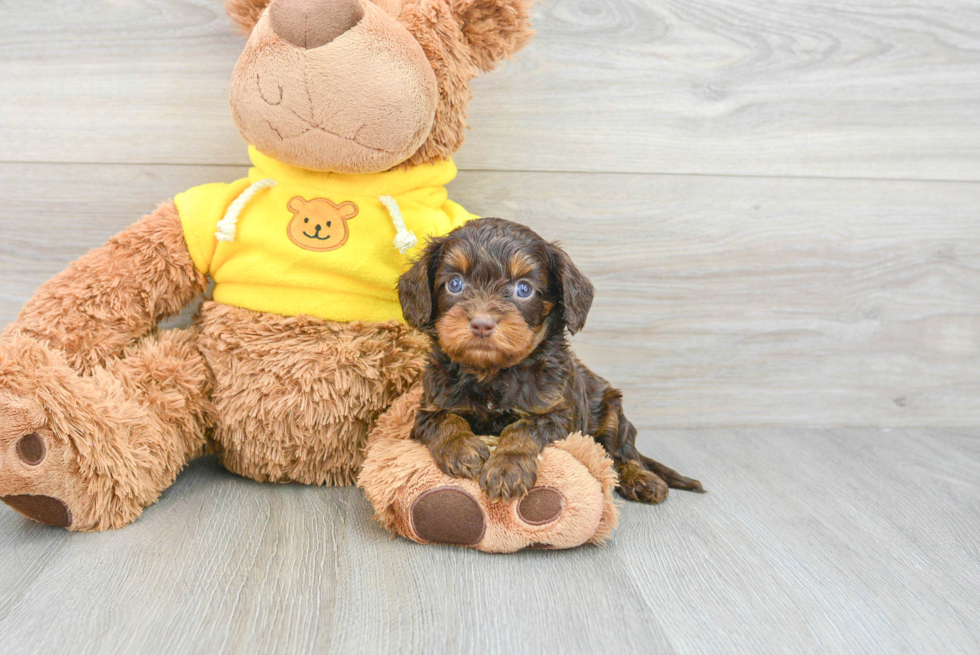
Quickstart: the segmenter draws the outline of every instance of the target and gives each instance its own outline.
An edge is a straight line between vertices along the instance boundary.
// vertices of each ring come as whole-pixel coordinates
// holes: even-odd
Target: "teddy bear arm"
[[[176,206],[172,201],[160,205],[155,211],[111,238],[103,247],[92,250],[40,287],[24,307],[16,320],[6,328],[5,334],[17,333],[31,337],[61,351],[75,370],[84,373],[118,355],[131,343],[151,332],[162,318],[175,314],[205,289],[206,277],[196,270],[187,247]]]

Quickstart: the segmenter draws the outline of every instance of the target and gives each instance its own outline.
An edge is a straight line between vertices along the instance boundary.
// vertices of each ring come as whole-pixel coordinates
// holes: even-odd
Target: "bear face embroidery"
[[[294,214],[287,227],[288,237],[294,244],[304,249],[317,252],[331,251],[340,248],[347,242],[349,235],[347,222],[358,214],[359,209],[355,203],[348,201],[336,204],[327,199],[317,198],[309,201],[297,195],[288,202],[288,209]]]

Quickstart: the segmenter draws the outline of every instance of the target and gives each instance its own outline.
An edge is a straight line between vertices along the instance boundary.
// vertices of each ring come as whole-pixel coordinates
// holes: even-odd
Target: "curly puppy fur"
[[[492,498],[507,500],[524,495],[536,482],[537,458],[544,447],[576,431],[591,435],[612,456],[619,474],[619,492],[627,499],[653,503],[663,501],[669,487],[702,491],[702,484],[640,454],[635,447],[636,430],[623,414],[621,393],[578,361],[570,350],[565,329],[574,334],[583,327],[593,298],[593,287],[558,245],[546,242],[527,227],[497,218],[482,218],[431,241],[422,255],[399,281],[399,295],[407,321],[430,336],[433,348],[424,375],[424,399],[412,435],[427,446],[440,469],[449,475],[480,480],[481,487]],[[479,435],[500,435],[499,445],[491,453]]]

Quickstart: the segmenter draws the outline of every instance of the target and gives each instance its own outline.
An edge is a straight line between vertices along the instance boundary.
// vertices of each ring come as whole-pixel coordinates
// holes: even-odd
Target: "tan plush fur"
[[[73,371],[62,354],[27,336],[16,334],[0,343],[0,453],[0,496],[11,494],[47,495],[62,500],[72,512],[72,530],[97,530],[120,527],[132,521],[170,485],[186,462],[208,449],[217,452],[226,468],[255,480],[317,484],[351,484],[359,471],[367,436],[376,416],[416,380],[423,366],[425,341],[404,324],[340,324],[306,317],[284,318],[206,302],[194,327],[152,335],[126,348],[120,356],[82,376]],[[17,438],[35,430],[43,436],[49,452],[39,467],[28,467],[12,455]]]
[[[426,343],[422,336],[401,323],[335,323],[303,316],[287,318],[206,302],[200,314],[201,347],[215,375],[214,399],[219,418],[214,439],[223,464],[230,470],[259,481],[295,481],[304,483],[340,485],[353,483],[360,466],[368,432],[378,415],[413,384],[423,367]]]
[[[618,477],[612,460],[600,445],[591,438],[575,433],[567,438],[550,445],[569,454],[586,467],[591,475],[600,483],[603,500],[603,509],[596,532],[590,537],[589,543],[604,544],[618,524],[618,505],[613,493],[618,483]]]
[[[224,0],[224,7],[226,12],[235,24],[241,31],[243,35],[247,36],[252,30],[262,13],[271,0]]]
[[[428,543],[416,533],[411,520],[411,504],[424,493],[437,487],[452,486],[468,492],[480,506],[486,518],[486,527],[482,539],[472,547],[487,552],[512,552],[529,547],[569,548],[586,543],[603,544],[617,523],[618,510],[612,494],[617,482],[613,464],[601,447],[590,438],[576,434],[545,448],[538,462],[536,487],[556,489],[566,500],[566,510],[556,521],[542,525],[531,525],[522,520],[517,510],[518,501],[494,502],[486,498],[476,481],[449,477],[437,469],[427,448],[409,437],[422,396],[421,385],[417,385],[401,397],[379,419],[369,439],[367,453],[358,482],[375,509],[375,517],[387,530],[421,543]]]
[[[62,354],[29,337],[18,334],[5,340],[0,348],[0,391],[7,400],[13,399],[31,408],[30,430],[40,433],[49,451],[40,465],[31,468],[12,455],[12,444],[27,428],[0,425],[0,467],[0,495],[17,494],[47,495],[62,500],[72,512],[72,530],[98,530],[120,527],[132,521],[170,485],[186,462],[204,450],[206,430],[215,416],[207,399],[211,380],[203,359],[194,346],[194,333],[180,331],[151,336],[125,349],[123,356],[83,377],[71,369]]]

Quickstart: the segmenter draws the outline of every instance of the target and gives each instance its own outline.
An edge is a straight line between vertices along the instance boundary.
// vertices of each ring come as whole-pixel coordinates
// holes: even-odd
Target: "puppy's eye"
[[[521,281],[517,283],[515,287],[514,294],[517,298],[526,299],[530,297],[533,293],[533,289],[529,283]]]
[[[450,293],[456,294],[461,292],[464,288],[465,284],[461,276],[455,276],[451,278],[447,284],[447,288]]]

